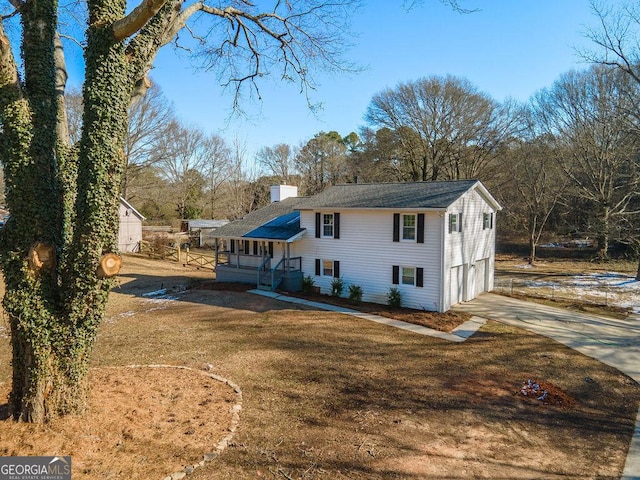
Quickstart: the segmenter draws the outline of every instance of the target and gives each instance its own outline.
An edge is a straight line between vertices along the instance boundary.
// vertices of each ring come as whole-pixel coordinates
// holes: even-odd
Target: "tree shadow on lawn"
[[[200,288],[202,280],[185,275],[163,276],[132,274],[125,274],[120,276],[129,280],[112,290],[112,293],[128,296],[133,296],[150,302],[183,301],[221,307],[248,310],[257,313],[263,313],[268,311],[293,309],[300,310],[309,310],[309,307],[295,306],[291,304],[252,294],[246,292],[256,287],[248,284],[223,284],[220,289],[213,289],[209,288],[204,290]]]
[[[640,389],[628,376],[546,338],[492,322],[464,343],[457,344],[404,332],[361,320],[329,314],[291,312],[292,319],[272,317],[258,330],[251,328],[256,319],[212,320],[200,324],[201,333],[213,328],[239,332],[231,341],[237,356],[248,350],[260,360],[259,371],[239,379],[251,399],[243,415],[251,416],[252,409],[272,404],[271,398],[279,399],[281,412],[272,413],[274,422],[286,425],[293,442],[306,443],[321,449],[338,448],[337,453],[322,460],[323,469],[332,464],[339,469],[367,437],[382,450],[378,456],[356,460],[348,472],[365,472],[368,462],[375,462],[379,477],[362,474],[364,478],[395,478],[390,474],[380,474],[392,457],[453,455],[451,462],[465,463],[455,455],[480,456],[479,463],[513,469],[504,479],[520,471],[544,473],[543,477],[575,472],[576,478],[590,475],[604,464],[616,474],[622,469],[640,398]],[[576,401],[572,406],[548,405],[517,394],[528,379],[552,383]],[[246,435],[275,438],[282,436],[283,426],[260,426],[261,430]],[[300,472],[304,471],[305,460],[294,461],[295,452],[281,455]],[[522,466],[517,462],[535,452],[539,462]],[[428,446],[436,440],[452,446],[439,450]],[[332,443],[324,430],[342,432]],[[337,440],[347,445],[339,448],[333,445]],[[253,419],[245,417],[248,430]],[[557,465],[545,467],[545,459]],[[407,472],[397,478],[412,478]],[[440,473],[433,478],[447,478]]]
[[[523,472],[526,478],[561,476],[588,477],[599,471],[602,476],[620,475],[640,398],[638,384],[619,372],[541,336],[492,322],[465,342],[455,344],[406,332],[363,320],[329,312],[319,312],[237,291],[191,291],[171,308],[136,320],[136,332],[122,325],[136,358],[151,354],[161,345],[167,362],[210,361],[223,366],[224,374],[242,386],[245,400],[239,437],[215,467],[216,478],[254,478],[256,471],[284,467],[286,475],[304,477],[306,471],[317,472],[317,478],[448,478],[451,471],[468,471],[467,478],[497,468],[490,478],[513,478]],[[550,405],[516,395],[528,379],[553,383],[577,401],[572,408]],[[425,458],[442,463],[449,469],[427,476],[407,470],[401,463],[408,459],[419,464]],[[142,297],[162,278],[137,275],[124,293]],[[122,333],[108,340],[120,349]],[[211,477],[211,471],[205,469],[193,479]],[[163,329],[156,340],[149,329]],[[470,462],[480,465],[477,469],[467,469]],[[211,309],[198,309],[197,304],[208,305]]]

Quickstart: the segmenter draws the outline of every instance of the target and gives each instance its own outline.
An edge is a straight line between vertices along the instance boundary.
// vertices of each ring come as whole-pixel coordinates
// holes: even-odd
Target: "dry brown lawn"
[[[203,368],[234,381],[242,388],[244,400],[238,433],[221,456],[188,476],[193,479],[367,479],[560,478],[564,479],[617,478],[622,470],[640,399],[640,387],[625,375],[546,338],[491,322],[465,343],[456,344],[333,313],[303,309],[243,292],[192,289],[182,293],[182,287],[211,274],[127,256],[121,287],[115,291],[94,352],[94,416],[115,435],[93,433],[107,439],[93,459],[82,464],[85,474],[74,469],[74,478],[159,478],[201,459],[225,433],[232,396],[228,387],[194,379],[191,373],[146,375],[127,380],[125,370],[104,369],[132,364],[164,364]],[[75,426],[64,420],[39,429],[38,436],[6,419],[0,423],[0,453],[31,454],[45,450],[67,455],[77,442],[60,439],[84,436],[82,420]],[[553,405],[517,394],[528,379],[543,383],[563,403]],[[0,331],[0,388],[7,388],[10,377],[8,341]],[[166,441],[156,428],[175,425],[178,439]],[[168,288],[174,299],[142,296],[159,288]],[[100,380],[102,372],[122,372],[123,379]],[[155,406],[168,398],[169,409],[159,415]],[[74,466],[87,454],[73,451]],[[108,473],[104,468],[111,459],[119,466]],[[185,426],[169,421],[173,413]],[[219,430],[200,431],[212,423]],[[154,469],[162,457],[164,470]],[[115,457],[124,450],[129,456]]]

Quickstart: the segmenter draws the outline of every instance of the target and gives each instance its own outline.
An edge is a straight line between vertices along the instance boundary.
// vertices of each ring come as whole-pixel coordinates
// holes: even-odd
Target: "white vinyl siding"
[[[402,295],[404,305],[433,311],[441,309],[439,303],[442,237],[442,212],[425,212],[424,243],[410,242],[393,243],[393,214],[400,212],[392,210],[341,210],[340,215],[340,242],[327,242],[312,235],[305,236],[303,240],[292,244],[292,256],[301,256],[303,273],[313,275],[315,268],[315,258],[340,260],[340,275],[344,280],[346,289],[351,284],[362,286],[363,292],[363,301],[368,301],[386,304],[388,291],[392,285],[392,266],[397,265],[413,266],[423,268],[423,288],[410,285],[397,285]],[[313,232],[315,219],[315,211],[301,211],[301,227]],[[330,293],[331,277],[315,277],[315,284],[321,288],[322,293]],[[416,217],[417,226],[417,212],[412,212]]]
[[[445,297],[444,303],[447,308],[456,303],[456,296],[458,301],[467,301],[472,299],[480,292],[493,290],[495,247],[495,212],[487,212],[489,205],[475,188],[448,207],[449,214],[462,214],[461,231],[457,234],[445,234],[444,265],[444,270],[449,277],[446,281],[443,290]],[[494,228],[486,229],[486,213],[491,213],[490,220]]]
[[[385,304],[390,287],[395,286],[400,290],[404,305],[418,309],[445,311],[454,303],[470,300],[476,293],[493,288],[495,253],[496,212],[477,189],[471,189],[442,211],[425,211],[389,209],[345,209],[339,211],[340,241],[328,241],[314,236],[317,211],[301,211],[301,227],[310,232],[299,241],[291,244],[291,256],[302,256],[302,269],[305,275],[314,275],[316,259],[332,259],[340,262],[340,277],[345,281],[345,288],[353,284],[363,288],[363,300]],[[416,241],[403,241],[403,215],[416,215]],[[314,277],[315,283],[325,295],[330,293],[332,277],[319,275]],[[415,268],[413,285],[402,285],[402,266]],[[449,234],[449,214],[456,214],[461,232]],[[418,217],[424,213],[424,243],[418,243]],[[484,230],[484,213],[493,213],[493,228]],[[393,285],[393,266],[399,267],[397,285]],[[419,268],[420,270],[423,287],[417,286]],[[322,227],[322,216],[318,221]],[[338,223],[334,213],[334,222]]]

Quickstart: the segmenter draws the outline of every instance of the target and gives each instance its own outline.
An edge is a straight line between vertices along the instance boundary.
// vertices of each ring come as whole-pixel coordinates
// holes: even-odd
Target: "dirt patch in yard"
[[[334,313],[299,307],[243,292],[187,289],[190,284],[212,278],[209,273],[126,256],[120,288],[115,290],[93,354],[94,372],[110,372],[109,368],[133,364],[164,364],[202,368],[236,382],[244,391],[239,430],[231,444],[217,459],[189,475],[190,480],[229,480],[267,478],[378,480],[442,478],[597,479],[620,477],[640,400],[640,387],[627,376],[546,338],[491,321],[464,343],[453,343]],[[205,420],[211,403],[202,404],[212,390],[190,378],[176,388],[179,395],[193,399],[161,414],[159,407],[135,407],[132,402],[146,390],[159,396],[173,380],[145,375],[133,381],[137,388],[128,391],[115,383],[94,381],[95,405],[90,413],[103,417],[97,422],[113,435],[109,448],[118,451],[118,439],[123,438],[127,458],[118,458],[119,471],[109,476],[96,469],[84,478],[158,479],[195,461],[189,452],[199,456],[208,453],[229,423],[228,387],[212,394],[223,402],[218,422]],[[7,421],[0,422],[0,438],[4,449],[16,452],[67,454],[85,433],[84,416],[69,431],[71,440],[66,441],[51,426],[41,427],[38,434],[22,438],[3,428],[27,428]],[[219,423],[209,437],[173,423],[177,440],[154,441],[154,430],[136,430],[145,423],[137,418],[160,424],[172,412],[191,425]],[[518,394],[529,379],[575,402],[558,404]],[[10,379],[8,339],[0,337],[0,388],[6,393]],[[172,458],[163,472],[134,470],[142,458]],[[103,466],[113,465],[111,450],[105,448],[96,455]],[[87,453],[74,449],[73,460],[74,468]],[[123,404],[113,392],[123,388],[126,398]]]
[[[46,425],[32,425],[14,421],[7,416],[7,405],[0,405],[0,456],[30,456],[35,455],[72,456],[72,478],[80,480],[112,478],[160,479],[171,473],[200,462],[206,452],[214,452],[232,424],[232,409],[236,400],[234,391],[227,385],[195,371],[172,368],[132,368],[122,367],[94,369],[89,375],[93,390],[87,415],[60,418]],[[7,398],[9,388],[6,384],[0,386],[0,398]]]

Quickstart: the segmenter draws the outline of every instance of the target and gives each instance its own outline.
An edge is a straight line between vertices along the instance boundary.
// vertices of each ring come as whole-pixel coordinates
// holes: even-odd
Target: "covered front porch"
[[[302,283],[303,273],[301,269],[302,264],[301,257],[292,255],[292,241],[267,239],[251,240],[244,238],[217,239],[215,243],[216,271],[216,280],[222,282],[235,282],[255,284],[257,288],[274,291],[279,288],[288,291],[296,292],[302,290]]]
[[[301,199],[288,198],[252,212],[245,217],[230,223],[217,230],[218,236],[215,241],[216,271],[217,281],[228,282],[238,282],[256,284],[258,289],[272,290],[281,289],[294,292],[301,290],[303,277],[301,257],[295,255],[295,245],[304,235],[306,230],[300,227],[300,213],[294,208]]]

